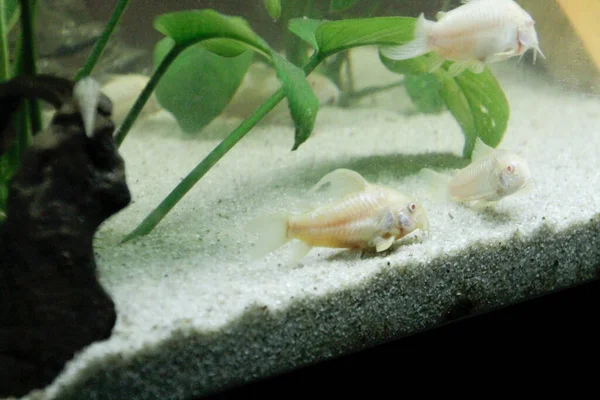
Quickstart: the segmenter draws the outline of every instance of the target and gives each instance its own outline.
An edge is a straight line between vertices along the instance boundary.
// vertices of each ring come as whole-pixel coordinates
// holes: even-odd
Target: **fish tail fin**
[[[420,170],[418,175],[421,180],[425,183],[427,187],[429,192],[434,199],[439,200],[449,200],[450,196],[448,188],[449,182],[451,178],[450,176],[434,171],[428,168],[424,168]]]
[[[412,58],[423,55],[431,51],[428,44],[429,40],[429,33],[431,26],[436,23],[426,19],[422,12],[417,19],[415,26],[414,36],[412,40],[402,45],[394,45],[382,47],[380,51],[384,57],[394,60],[403,60]]]
[[[253,248],[250,252],[253,259],[265,257],[268,253],[276,250],[286,244],[291,238],[288,237],[288,224],[289,214],[285,212],[280,212],[262,216],[256,217],[246,225],[246,230],[251,233],[261,236]]]

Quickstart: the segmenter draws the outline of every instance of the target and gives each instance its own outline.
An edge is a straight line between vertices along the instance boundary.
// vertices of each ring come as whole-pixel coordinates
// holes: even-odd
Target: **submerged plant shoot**
[[[310,56],[303,65],[296,66],[255,32],[244,18],[208,9],[171,12],[156,17],[153,27],[166,36],[156,44],[154,52],[154,73],[117,131],[115,138],[118,145],[123,142],[147,100],[154,92],[160,104],[176,118],[183,132],[192,134],[200,131],[223,112],[238,89],[256,55],[274,68],[282,86],[192,170],[126,239],[149,233],[202,177],[277,104],[285,97],[295,126],[295,138],[292,150],[296,150],[311,136],[320,105],[306,78],[328,58],[360,46],[378,46],[383,49],[380,60],[389,70],[403,76],[407,92],[422,113],[436,113],[447,107],[462,129],[465,139],[463,155],[469,158],[478,137],[491,147],[500,144],[509,116],[509,105],[500,86],[487,66],[480,74],[467,71],[461,74],[452,73],[453,61],[445,61],[438,70],[431,67],[437,59],[432,52],[402,61],[386,58],[386,50],[407,44],[414,40],[417,18],[396,16],[357,18],[334,20],[295,16],[286,10],[295,8],[285,2],[265,1],[265,10],[276,20],[283,14],[287,29],[286,37],[297,37],[295,53],[305,52]],[[128,1],[120,1],[114,11],[113,16],[84,68],[77,74],[77,78],[90,73],[110,35],[127,7]],[[331,1],[329,13],[337,16],[356,5],[356,1]],[[12,164],[7,156],[2,176],[5,183],[10,176]],[[4,12],[9,16],[16,11],[7,1]],[[210,93],[210,97],[198,96],[199,92]]]

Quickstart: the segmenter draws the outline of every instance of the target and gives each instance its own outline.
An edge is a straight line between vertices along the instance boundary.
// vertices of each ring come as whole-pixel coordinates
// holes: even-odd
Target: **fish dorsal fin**
[[[369,184],[361,175],[354,171],[341,168],[333,171],[322,177],[320,181],[309,190],[309,194],[316,194],[319,192],[324,194],[331,198],[340,198],[352,193],[358,192],[366,189]]]
[[[476,140],[473,152],[471,158],[472,162],[474,162],[488,156],[494,152],[496,150],[492,147],[487,145],[482,141],[480,137],[477,137]]]

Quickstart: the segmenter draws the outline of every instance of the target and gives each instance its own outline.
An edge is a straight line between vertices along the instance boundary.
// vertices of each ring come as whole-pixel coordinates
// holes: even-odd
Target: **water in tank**
[[[449,321],[595,278],[599,262],[599,220],[600,78],[600,34],[595,20],[600,16],[600,2],[592,0],[348,0],[180,1],[0,0],[0,95],[3,107],[0,170],[0,396],[45,396],[49,398],[194,398],[427,329]]]

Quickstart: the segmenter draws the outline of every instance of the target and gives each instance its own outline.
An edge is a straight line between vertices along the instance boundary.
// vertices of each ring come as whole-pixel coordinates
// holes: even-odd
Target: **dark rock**
[[[93,251],[93,237],[100,224],[129,204],[131,199],[125,176],[124,163],[113,141],[114,125],[110,118],[110,100],[101,94],[93,134],[89,138],[85,133],[78,107],[71,98],[65,99],[64,92],[72,93],[72,82],[65,82],[66,87],[59,84],[54,95],[59,108],[48,128],[34,136],[31,144],[24,154],[19,168],[10,182],[6,218],[0,226],[0,397],[24,395],[36,388],[42,388],[52,382],[75,353],[92,343],[110,337],[116,318],[114,303],[96,278],[96,264]],[[42,78],[30,77],[33,83]]]
[[[14,141],[16,134],[16,129],[12,117],[18,110],[24,99],[40,99],[50,104],[56,109],[60,108],[63,104],[69,101],[72,95],[74,83],[70,80],[50,75],[38,75],[33,79],[29,76],[19,76],[3,83],[0,87],[0,157],[6,152]]]

